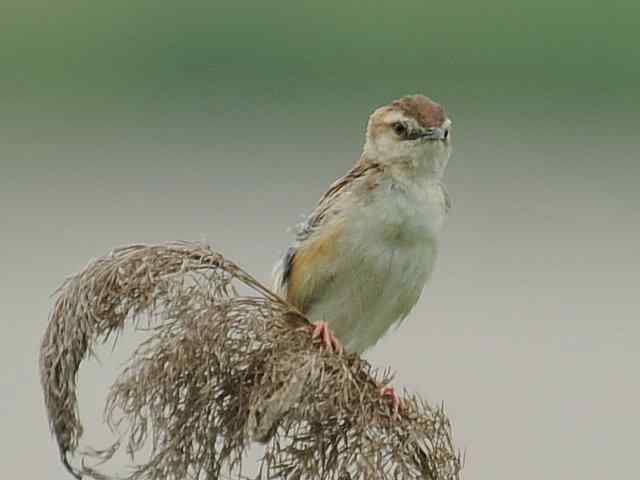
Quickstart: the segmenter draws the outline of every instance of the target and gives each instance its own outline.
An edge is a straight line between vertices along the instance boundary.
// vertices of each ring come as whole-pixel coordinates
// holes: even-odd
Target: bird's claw
[[[320,338],[323,344],[329,351],[334,352],[341,354],[344,350],[343,345],[334,333],[330,329],[327,322],[316,322],[312,327],[312,339]]]
[[[402,410],[404,410],[404,403],[395,391],[394,387],[388,386],[382,386],[379,391],[381,396],[387,396],[391,397],[391,401],[393,413],[394,417],[399,417]]]

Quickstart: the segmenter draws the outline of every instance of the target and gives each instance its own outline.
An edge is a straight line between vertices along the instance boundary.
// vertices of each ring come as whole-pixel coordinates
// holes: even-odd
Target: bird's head
[[[364,153],[366,157],[384,164],[405,163],[419,167],[424,167],[433,174],[442,175],[451,151],[451,123],[441,105],[422,95],[404,96],[390,104],[379,108],[372,113],[369,119]]]

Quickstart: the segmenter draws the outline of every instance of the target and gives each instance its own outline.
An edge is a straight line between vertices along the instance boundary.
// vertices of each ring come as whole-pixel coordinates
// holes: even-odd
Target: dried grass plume
[[[208,246],[184,242],[153,246],[128,246],[96,260],[60,287],[40,351],[40,372],[48,418],[65,466],[75,477],[108,478],[88,461],[93,457],[106,460],[122,447],[137,461],[145,449],[145,457],[126,478],[144,480],[242,478],[241,460],[253,441],[265,443],[265,453],[260,462],[259,479],[459,479],[461,459],[452,442],[450,424],[441,406],[433,407],[413,395],[404,399],[406,409],[400,417],[393,416],[388,401],[379,395],[379,382],[389,380],[357,356],[329,354],[310,339],[308,321],[288,303]],[[138,348],[106,398],[105,420],[119,438],[109,449],[98,452],[79,447],[82,429],[78,411],[76,378],[81,364],[99,343],[120,332],[127,322],[140,327],[142,322],[153,322],[153,335]]]

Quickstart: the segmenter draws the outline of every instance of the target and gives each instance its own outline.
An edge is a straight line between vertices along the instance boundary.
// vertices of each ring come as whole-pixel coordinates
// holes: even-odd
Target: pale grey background
[[[2,332],[0,350],[0,477],[66,479],[47,429],[37,373],[37,350],[57,284],[92,258],[124,243],[206,239],[264,281],[292,235],[286,230],[307,214],[329,183],[358,159],[367,114],[375,107],[405,93],[423,92],[445,104],[455,123],[455,150],[446,179],[454,201],[433,280],[407,322],[367,355],[372,362],[398,371],[396,382],[448,407],[459,446],[467,451],[466,478],[633,478],[640,425],[638,251],[640,237],[637,84],[639,69],[635,3],[613,2],[601,10],[586,2],[536,2],[536,7],[496,0],[478,8],[473,2],[426,7],[424,2],[411,2],[401,10],[387,4],[366,11],[325,1],[321,9],[290,2],[282,9],[241,2],[229,7],[207,2],[190,2],[175,10],[169,2],[89,6],[69,1],[60,6],[9,1],[3,20],[0,132],[0,292]],[[108,440],[96,418],[104,392],[118,365],[104,348],[102,370],[92,363],[81,375],[82,414],[90,425],[88,439]],[[126,345],[116,358],[125,359]]]

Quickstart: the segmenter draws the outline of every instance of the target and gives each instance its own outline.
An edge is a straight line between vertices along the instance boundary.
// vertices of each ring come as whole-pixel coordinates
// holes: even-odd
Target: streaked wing
[[[347,188],[375,171],[380,171],[382,168],[379,164],[361,159],[347,174],[339,178],[331,185],[326,193],[322,196],[314,210],[307,219],[304,224],[302,224],[297,233],[297,238],[298,242],[302,242],[312,234],[317,229],[325,223],[332,213],[338,213],[340,205],[340,198],[351,189]]]
[[[345,197],[352,189],[355,183],[363,181],[371,181],[371,187],[375,182],[368,175],[381,169],[380,165],[362,159],[344,176],[335,181],[321,198],[316,207],[307,219],[299,228],[296,235],[296,244],[289,249],[276,268],[276,289],[303,312],[307,310],[313,299],[318,297],[332,277],[332,270],[330,266],[337,257],[336,244],[343,229],[341,223],[334,220],[336,215],[348,203]]]

